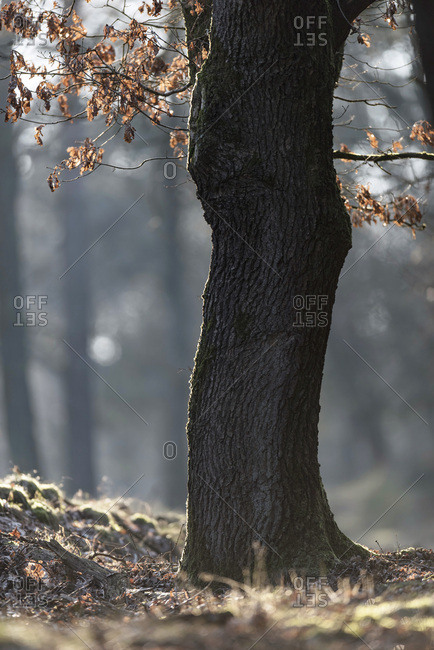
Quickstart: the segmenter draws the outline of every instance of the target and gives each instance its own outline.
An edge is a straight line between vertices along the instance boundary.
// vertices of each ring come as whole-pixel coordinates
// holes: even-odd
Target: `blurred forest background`
[[[157,159],[136,170],[124,171],[102,167],[88,177],[65,183],[53,195],[45,182],[51,168],[64,157],[66,148],[102,130],[100,125],[82,120],[44,127],[44,147],[38,147],[33,134],[39,116],[31,114],[32,122],[0,126],[0,310],[2,387],[0,409],[0,471],[3,476],[17,463],[24,471],[35,467],[44,479],[63,482],[69,493],[81,488],[92,494],[134,497],[148,502],[153,508],[182,510],[185,502],[186,448],[184,437],[190,374],[201,324],[201,297],[209,266],[210,235],[182,158],[175,164],[164,159],[173,155],[166,129],[156,128],[143,118],[132,145],[117,139],[105,161],[120,167],[133,167],[145,159]],[[398,546],[432,545],[433,523],[428,514],[432,505],[434,453],[431,423],[434,419],[434,219],[431,163],[419,160],[389,164],[392,177],[375,166],[338,162],[337,169],[343,184],[369,183],[375,193],[411,194],[420,200],[427,226],[414,240],[408,228],[368,226],[353,231],[353,246],[340,282],[326,364],[320,424],[320,455],[324,481],[338,524],[356,540],[380,518],[360,541],[374,548],[392,549]],[[372,152],[365,128],[377,136],[380,149],[403,137],[406,144],[414,121],[430,117],[411,16],[400,17],[398,30],[375,21],[375,8],[365,15],[372,43],[369,48],[350,37],[335,105],[335,148],[344,143],[353,151]],[[7,34],[1,42],[2,77],[6,75],[11,39]],[[182,125],[189,107],[177,106],[175,125]],[[8,83],[1,81],[2,108]],[[46,44],[34,43],[35,51]]]

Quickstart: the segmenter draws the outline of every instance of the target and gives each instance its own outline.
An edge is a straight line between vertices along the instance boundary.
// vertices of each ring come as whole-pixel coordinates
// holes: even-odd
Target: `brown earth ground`
[[[235,585],[218,596],[209,589],[198,590],[176,576],[178,559],[183,540],[184,524],[182,516],[173,513],[154,518],[145,505],[131,500],[85,499],[81,494],[67,500],[60,487],[17,472],[0,481],[0,650],[63,649],[121,650],[142,648],[201,649],[274,649],[353,650],[427,650],[434,647],[434,554],[432,550],[411,548],[391,553],[372,552],[368,560],[351,559],[337,564],[328,575],[313,583],[294,576],[292,587],[273,588],[262,583],[260,569],[256,573],[253,584]]]

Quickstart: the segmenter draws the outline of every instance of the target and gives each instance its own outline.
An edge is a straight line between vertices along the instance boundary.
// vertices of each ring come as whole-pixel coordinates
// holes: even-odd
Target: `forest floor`
[[[301,579],[295,578],[293,588],[274,588],[258,585],[238,585],[219,595],[192,587],[175,576],[184,530],[181,515],[153,517],[144,505],[138,513],[136,502],[126,500],[87,500],[78,496],[68,500],[56,485],[42,484],[37,478],[15,473],[0,482],[0,650],[48,650],[52,649],[132,650],[137,648],[195,650],[203,648],[259,650],[287,648],[321,650],[426,650],[434,647],[434,552],[426,549],[407,549],[391,553],[373,552],[368,560],[351,559],[337,564],[330,573],[315,584],[304,585]]]

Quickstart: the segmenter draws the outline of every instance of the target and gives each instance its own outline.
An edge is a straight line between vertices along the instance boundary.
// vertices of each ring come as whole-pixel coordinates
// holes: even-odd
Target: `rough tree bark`
[[[188,533],[180,568],[195,582],[203,572],[240,580],[254,565],[252,548],[256,541],[265,549],[268,575],[275,582],[291,568],[317,574],[339,557],[367,553],[339,530],[330,510],[320,476],[317,454],[320,388],[332,309],[339,273],[351,244],[351,224],[340,197],[332,159],[332,96],[337,72],[332,17],[327,0],[313,0],[303,3],[273,0],[244,3],[237,0],[214,0],[210,39],[210,54],[197,77],[191,108],[189,165],[207,221],[212,229],[213,248],[209,278],[204,292],[203,325],[192,379],[187,430],[189,448]],[[326,297],[316,326],[297,327],[296,307],[308,296]],[[307,16],[315,16],[314,24],[307,27]],[[301,317],[307,323],[311,317],[301,310]]]
[[[426,82],[426,90],[429,103],[429,120],[434,123],[434,41],[433,37],[434,23],[434,3],[430,0],[414,0],[415,18],[415,26],[420,45],[421,55]]]

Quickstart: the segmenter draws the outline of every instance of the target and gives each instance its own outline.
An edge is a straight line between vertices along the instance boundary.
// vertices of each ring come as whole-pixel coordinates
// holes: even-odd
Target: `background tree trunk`
[[[165,436],[162,443],[170,442],[176,445],[175,451],[171,445],[163,449],[163,454],[167,452],[168,456],[165,460],[164,490],[161,495],[162,502],[170,508],[184,509],[186,500],[186,477],[187,451],[185,427],[188,393],[188,376],[185,370],[191,357],[188,332],[189,326],[189,307],[185,287],[183,257],[185,245],[181,222],[182,214],[182,195],[177,187],[178,178],[165,178],[162,168],[157,168],[152,181],[155,188],[162,184],[161,188],[149,197],[152,212],[161,219],[160,238],[158,252],[163,290],[166,304],[164,322],[161,327],[165,335],[164,356],[164,384],[166,388],[163,407],[165,415]],[[170,169],[169,177],[174,172]]]
[[[169,390],[166,408],[168,417],[168,439],[176,444],[176,458],[167,461],[167,470],[165,503],[172,508],[184,508],[186,500],[186,461],[187,457],[185,427],[186,410],[188,392],[187,379],[188,375],[180,371],[186,367],[186,355],[188,348],[188,339],[187,330],[188,322],[187,303],[182,275],[182,240],[179,209],[175,211],[173,207],[177,205],[175,200],[173,187],[169,183],[165,190],[166,203],[162,220],[165,251],[165,261],[163,273],[163,279],[168,301],[168,321],[167,325],[168,335],[167,350],[168,382]]]
[[[91,309],[90,280],[89,266],[92,252],[85,256],[74,264],[91,243],[89,224],[92,215],[87,214],[83,180],[78,185],[71,183],[63,183],[59,197],[64,219],[64,234],[65,268],[74,265],[61,280],[64,285],[64,297],[66,324],[65,331],[65,340],[73,349],[65,349],[64,377],[67,411],[67,474],[70,480],[65,484],[72,493],[80,489],[95,495],[96,487],[93,419],[92,372],[81,359],[89,361],[88,352],[90,333]]]
[[[256,540],[265,548],[268,576],[275,581],[290,568],[317,573],[339,556],[364,552],[341,533],[334,522],[321,481],[317,456],[320,389],[331,315],[339,273],[351,244],[350,222],[340,197],[333,165],[331,108],[335,74],[335,58],[331,43],[332,27],[325,0],[313,0],[302,5],[276,0],[247,5],[236,0],[214,0],[210,55],[198,76],[192,102],[189,166],[208,222],[212,228],[213,249],[210,272],[204,295],[203,325],[193,373],[188,426],[189,461],[188,532],[181,567],[195,581],[202,572],[237,579],[253,567],[252,547]],[[297,317],[308,323],[311,316],[303,311],[297,316],[294,305],[308,296],[327,296],[319,317],[315,304],[316,326],[294,327]],[[316,25],[306,29],[307,16],[316,16]],[[304,27],[296,30],[293,22],[301,16]],[[326,32],[326,44],[319,46],[319,34]],[[308,32],[313,33],[317,45],[311,47]]]
[[[32,406],[28,382],[28,364],[26,316],[24,312],[21,319],[23,326],[13,326],[17,319],[17,310],[14,306],[15,296],[23,296],[17,225],[16,201],[18,192],[18,172],[14,148],[14,140],[17,128],[5,123],[2,118],[0,129],[0,290],[0,315],[1,361],[3,378],[6,430],[12,462],[23,471],[41,470],[34,433]],[[0,105],[5,106],[8,82],[2,81],[0,87]],[[0,67],[5,76],[7,73],[7,65]],[[27,311],[24,305],[23,312]]]
[[[432,0],[414,0],[415,18],[415,26],[420,46],[423,69],[425,74],[426,84],[426,91],[429,102],[429,118],[432,124],[434,121],[434,41],[433,37],[434,21],[434,4]]]

